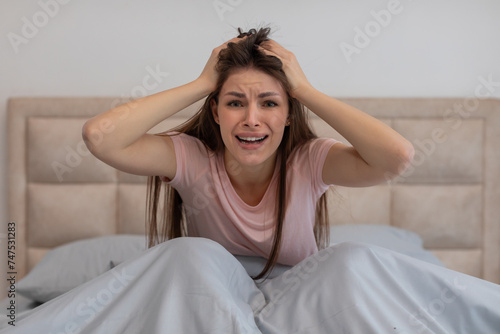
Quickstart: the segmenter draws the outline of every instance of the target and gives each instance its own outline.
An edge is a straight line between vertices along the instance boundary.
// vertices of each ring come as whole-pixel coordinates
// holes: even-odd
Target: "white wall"
[[[7,98],[14,96],[96,96],[137,95],[148,67],[169,74],[160,77],[157,88],[147,92],[152,93],[188,82],[199,74],[212,49],[235,35],[235,27],[249,28],[268,23],[275,31],[274,38],[295,53],[309,79],[318,89],[333,96],[454,97],[473,96],[480,77],[492,80],[491,96],[500,97],[500,19],[500,2],[493,0],[466,1],[462,0],[407,0],[339,1],[190,0],[184,1],[162,0],[138,1],[126,0],[50,0],[28,1],[2,0],[0,7],[0,118],[2,132],[0,163],[0,205],[2,232],[9,220],[6,210],[7,190],[5,119]],[[341,49],[357,50],[348,57]],[[364,37],[358,32],[364,30],[371,36]]]

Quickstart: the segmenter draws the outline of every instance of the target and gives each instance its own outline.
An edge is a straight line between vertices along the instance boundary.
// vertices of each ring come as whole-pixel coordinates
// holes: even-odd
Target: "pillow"
[[[135,235],[113,235],[76,241],[55,248],[47,253],[37,265],[21,280],[17,283],[16,288],[19,294],[38,302],[45,302],[58,296],[100,275],[110,269],[111,262],[122,262],[147,248],[145,236]]]
[[[444,266],[440,260],[430,252],[423,248],[423,241],[419,235],[408,230],[386,225],[372,224],[347,224],[345,225],[334,225],[330,226],[330,245],[348,241],[359,242],[370,244],[382,247],[428,262],[441,266]]]

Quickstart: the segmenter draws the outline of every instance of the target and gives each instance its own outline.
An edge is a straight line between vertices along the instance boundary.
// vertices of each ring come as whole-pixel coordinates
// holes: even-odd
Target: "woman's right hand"
[[[226,48],[229,43],[237,43],[242,40],[248,36],[245,36],[241,38],[235,37],[212,50],[211,55],[198,79],[202,81],[210,87],[210,91],[214,91],[216,88],[218,78],[218,74],[216,70],[216,65],[218,61],[220,51]]]

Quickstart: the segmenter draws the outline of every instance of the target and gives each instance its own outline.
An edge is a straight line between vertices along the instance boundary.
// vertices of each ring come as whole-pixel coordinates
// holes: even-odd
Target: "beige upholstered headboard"
[[[384,121],[414,143],[416,150],[415,160],[406,173],[393,181],[371,188],[337,188],[330,204],[330,224],[351,223],[373,223],[393,225],[415,231],[423,237],[425,247],[431,250],[450,268],[495,282],[500,284],[500,149],[500,100],[493,99],[391,98],[352,98],[343,100]],[[114,98],[14,98],[9,100],[8,110],[9,182],[9,218],[17,224],[17,266],[20,278],[35,265],[48,250],[61,244],[79,239],[111,234],[144,234],[145,178],[122,173],[98,161],[87,151],[81,136],[81,128],[85,120],[116,105],[118,100]],[[183,121],[198,108],[197,104],[176,115],[159,126],[154,131],[165,130]],[[311,116],[311,122],[321,136],[340,137],[315,116]],[[112,124],[103,125],[101,136],[113,130]]]

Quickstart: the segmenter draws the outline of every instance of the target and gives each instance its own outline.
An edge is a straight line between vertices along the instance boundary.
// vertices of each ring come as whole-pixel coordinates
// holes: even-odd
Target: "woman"
[[[389,127],[356,109],[319,92],[308,82],[293,54],[268,38],[268,28],[245,33],[214,49],[201,75],[191,83],[120,106],[91,119],[84,126],[84,137],[91,151],[106,163],[130,173],[150,175],[150,245],[160,244],[36,309],[9,329],[9,333],[361,333],[495,333],[500,326],[500,314],[497,310],[500,292],[497,285],[381,248],[352,243],[336,245],[318,252],[318,246],[324,247],[328,228],[323,195],[329,185],[367,186],[385,181],[388,176],[397,176],[411,163],[413,146]],[[173,132],[159,136],[145,134],[156,124],[207,95],[203,108],[193,119]],[[294,266],[275,278],[258,282],[251,279],[234,255],[257,255],[266,259],[266,264],[255,278],[267,277],[276,263]],[[316,138],[305,121],[304,104],[352,143],[353,148],[332,140]],[[168,216],[160,227],[156,220],[159,192],[163,179],[171,186]],[[92,142],[92,132],[102,128],[111,129],[100,142]]]
[[[319,92],[308,81],[293,54],[268,37],[269,28],[242,34],[215,49],[200,76],[186,85],[137,100],[133,106],[120,106],[88,121],[84,129],[84,137],[91,152],[106,163],[129,173],[163,177],[174,189],[168,199],[169,214],[159,230],[156,220],[160,177],[150,180],[150,246],[171,238],[187,235],[208,238],[218,242],[234,255],[257,255],[268,259],[266,267],[256,278],[262,278],[276,263],[294,265],[328,244],[328,226],[324,194],[329,185],[356,186],[369,186],[388,180],[388,176],[397,176],[411,163],[413,152],[412,145],[388,126],[357,109]],[[160,136],[146,134],[154,125],[208,95],[201,110],[190,122],[176,130],[188,135],[169,134]],[[339,132],[351,143],[352,147],[330,140],[317,140],[306,122],[302,105],[306,106]],[[98,143],[92,143],[92,135],[103,121],[113,124],[114,130]],[[200,194],[214,202],[199,210]],[[188,226],[187,231],[182,221],[181,203]]]

